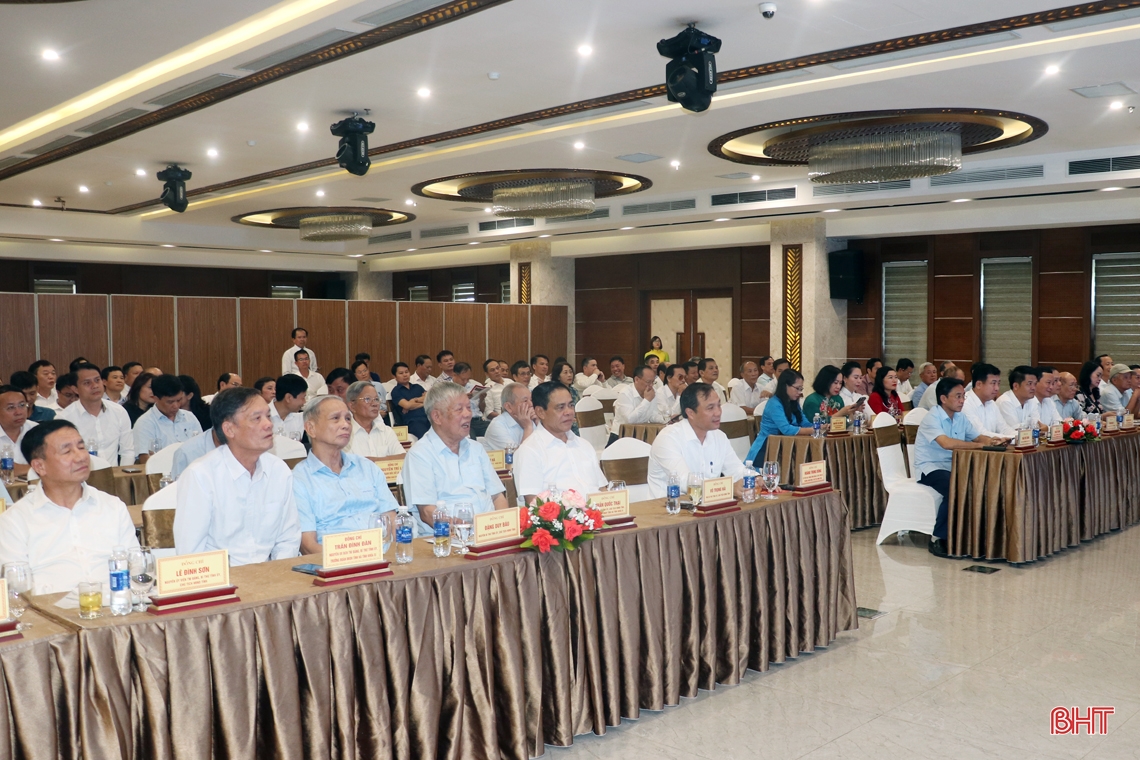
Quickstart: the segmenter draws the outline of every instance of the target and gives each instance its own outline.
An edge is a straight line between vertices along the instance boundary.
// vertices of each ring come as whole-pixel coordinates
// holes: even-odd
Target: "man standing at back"
[[[76,370],[79,399],[59,413],[58,418],[68,420],[74,424],[86,441],[89,454],[96,455],[113,465],[129,465],[135,462],[134,438],[129,417],[124,409],[118,404],[104,399],[104,389],[100,369],[91,364],[80,364]]]
[[[294,357],[297,352],[303,350],[307,350],[310,362],[310,366],[313,371],[317,370],[318,366],[315,353],[307,349],[307,330],[303,328],[297,327],[292,330],[291,337],[293,341],[293,345],[285,351],[282,357],[282,369],[281,374],[296,373],[298,368]]]

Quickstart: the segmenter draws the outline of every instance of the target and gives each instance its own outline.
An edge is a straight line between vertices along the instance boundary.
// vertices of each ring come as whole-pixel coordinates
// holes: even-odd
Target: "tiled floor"
[[[925,550],[925,536],[875,547],[876,529],[852,535],[858,605],[888,613],[873,620],[861,619],[859,630],[841,634],[831,647],[748,677],[739,686],[722,688],[610,730],[606,736],[579,736],[571,749],[547,747],[550,760],[684,758],[858,759],[929,758],[1028,760],[1035,758],[1140,759],[1140,528],[1133,528],[1021,568],[994,562],[1000,572],[987,575],[963,571],[971,562],[936,559]],[[1050,736],[1050,711],[1056,706],[1114,706],[1107,736]]]

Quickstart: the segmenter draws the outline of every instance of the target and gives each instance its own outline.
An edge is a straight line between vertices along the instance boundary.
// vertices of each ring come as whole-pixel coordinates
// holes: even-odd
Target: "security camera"
[[[760,4],[759,9],[762,16],[766,19],[771,19],[775,17],[777,11],[777,7],[776,3],[766,2]]]

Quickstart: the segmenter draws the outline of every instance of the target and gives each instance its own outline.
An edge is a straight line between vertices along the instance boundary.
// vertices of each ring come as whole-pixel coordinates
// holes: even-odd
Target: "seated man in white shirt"
[[[548,375],[550,370],[550,362],[549,357],[540,354],[531,357],[530,362],[531,377],[529,382],[529,386],[532,390],[539,384],[547,381],[551,379]]]
[[[759,381],[760,373],[758,365],[751,361],[746,361],[740,366],[741,380],[732,387],[730,398],[731,402],[741,407],[746,414],[753,415],[757,413],[757,408],[762,413],[763,405],[765,400],[762,394],[764,389]]]
[[[309,356],[311,369],[316,370],[318,366],[315,353],[307,348],[307,331],[303,328],[297,327],[292,330],[291,337],[294,345],[285,351],[282,357],[281,374],[286,374],[295,373],[298,367],[295,361],[295,355],[298,351],[305,350]]]
[[[125,409],[116,403],[104,399],[104,386],[100,369],[91,363],[78,366],[76,372],[79,400],[59,413],[56,418],[71,421],[84,437],[89,454],[97,455],[114,466],[135,464],[134,437],[129,417]]]
[[[624,359],[620,356],[613,356],[610,360],[609,365],[611,372],[610,377],[602,384],[608,388],[618,388],[632,383],[632,379],[625,374],[625,364]]]
[[[29,493],[0,515],[0,563],[27,562],[31,566],[35,595],[74,591],[80,581],[107,579],[107,562],[114,546],[137,547],[138,543],[130,514],[121,500],[87,485],[85,481],[90,471],[90,460],[82,436],[72,423],[65,420],[49,420],[31,430],[22,443],[22,453],[40,478],[41,487]]]
[[[462,386],[468,397],[472,414],[471,429],[471,436],[476,439],[485,435],[489,423],[485,416],[486,394],[485,387],[476,382],[472,377],[473,369],[469,363],[459,362],[452,366],[452,381]]]
[[[56,403],[54,408],[58,414],[62,410],[75,403],[78,399],[77,379],[75,373],[69,372],[59,376],[56,381]]]
[[[24,394],[21,389],[11,385],[2,385],[0,389],[0,454],[6,448],[11,447],[14,463],[14,475],[25,476],[30,468],[22,453],[21,444],[28,431],[36,427],[37,423],[28,420],[29,408]]]
[[[203,431],[201,425],[193,414],[180,408],[184,397],[183,385],[177,376],[161,375],[151,380],[151,389],[156,401],[134,424],[134,450],[140,462],[145,462],[145,457],[175,443],[187,441]]]
[[[402,475],[406,500],[421,521],[420,532],[429,531],[438,501],[450,505],[460,502],[471,504],[474,514],[508,508],[504,485],[492,466],[485,449],[469,437],[471,414],[469,400],[462,387],[454,383],[436,383],[428,393],[424,408],[432,428],[408,450]]]
[[[775,359],[771,356],[765,355],[759,358],[758,364],[760,372],[757,382],[762,391],[766,391],[768,394],[765,398],[770,397],[774,391],[776,382],[775,369]]]
[[[896,376],[898,380],[896,391],[903,402],[911,401],[913,390],[910,379],[914,371],[914,362],[908,358],[902,358],[897,362],[896,369]]]
[[[301,412],[307,399],[308,383],[297,374],[288,374],[280,377],[275,381],[274,401],[269,404],[270,415],[273,422],[275,436],[283,436],[299,442],[303,438],[304,430]]]
[[[307,382],[309,396],[327,395],[329,392],[324,377],[318,372],[311,369],[310,354],[305,350],[299,350],[293,355],[297,368],[292,374],[298,375]]]
[[[57,396],[55,386],[57,379],[57,372],[53,364],[49,361],[43,359],[32,362],[27,371],[37,378],[37,397],[36,404],[52,408],[56,407]]]
[[[666,411],[658,397],[659,392],[654,387],[655,372],[646,365],[639,365],[633,372],[633,384],[624,388],[614,402],[614,413],[610,429],[611,433],[609,444],[615,441],[622,425],[629,424],[665,423],[668,418]]]
[[[502,413],[492,420],[486,431],[483,442],[484,448],[489,451],[516,449],[532,434],[537,424],[537,418],[532,405],[530,390],[524,384],[511,382],[507,384],[502,393]]]
[[[511,365],[510,376],[513,382],[525,385],[529,388],[534,387],[531,385],[532,375],[532,371],[530,366],[526,361],[520,360]]]
[[[515,451],[514,474],[517,490],[527,504],[531,503],[537,495],[551,486],[563,491],[573,490],[584,496],[600,491],[608,482],[600,467],[595,449],[572,432],[575,416],[574,404],[569,390],[555,383],[542,383],[532,391],[532,401],[541,426]],[[652,390],[651,379],[635,376],[635,385]],[[650,371],[647,367],[639,367],[647,376]]]
[[[661,388],[655,389],[658,397],[658,402],[667,421],[680,415],[680,396],[688,385],[685,364],[672,364],[666,371],[666,381]]]
[[[1038,406],[1038,419],[1041,425],[1047,430],[1053,424],[1062,421],[1059,411],[1059,407],[1053,397],[1059,384],[1059,374],[1053,366],[1042,365],[1035,368],[1039,379],[1036,385],[1035,396]]]
[[[454,354],[450,350],[444,349],[436,354],[436,362],[440,369],[440,373],[436,380],[438,381],[451,382],[455,381],[455,372],[456,360]]]
[[[126,396],[126,390],[123,371],[120,367],[112,365],[101,369],[101,378],[104,383],[104,396],[107,400],[120,405]]]
[[[912,395],[913,408],[920,408],[930,410],[937,406],[936,391],[937,381],[944,378],[959,379],[965,383],[965,371],[948,361],[942,363],[935,380],[931,382],[923,392],[921,398],[916,401]]]
[[[190,439],[176,450],[173,459],[171,470],[169,474],[172,480],[177,480],[182,473],[191,464],[217,448],[221,443],[211,426],[211,428]]]
[[[604,387],[605,381],[605,377],[601,372],[598,366],[597,360],[591,356],[585,356],[581,362],[581,371],[576,374],[572,385],[580,392],[585,390],[593,385]]]
[[[364,457],[384,457],[404,454],[404,449],[393,431],[384,424],[379,414],[379,396],[371,381],[357,381],[348,388],[345,398],[351,414],[350,425],[350,437],[344,447],[345,451]]]
[[[433,366],[431,357],[427,355],[420,355],[415,358],[415,367],[410,379],[410,383],[420,385],[424,387],[426,394],[437,381],[437,378],[431,374]]]
[[[1113,365],[1108,374],[1108,387],[1102,387],[1100,394],[1101,405],[1106,414],[1137,414],[1137,405],[1140,401],[1140,397],[1132,393],[1133,375],[1132,370],[1125,364],[1119,363]]]
[[[485,419],[492,420],[502,412],[502,392],[509,380],[504,379],[502,368],[498,359],[488,359],[482,364],[485,375],[484,385],[489,389],[486,395],[485,408]]]
[[[176,550],[179,555],[224,549],[228,551],[231,567],[299,556],[301,533],[293,492],[292,473],[285,462],[271,453],[273,445],[273,427],[267,404],[254,388],[226,389],[217,395],[210,409],[212,426],[222,445],[189,466],[178,480],[177,506],[173,529]]]
[[[971,367],[973,386],[966,394],[962,412],[969,418],[980,434],[993,438],[1011,440],[1015,429],[1004,420],[996,405],[995,400],[1000,392],[1000,370],[992,364],[978,362]]]
[[[1100,363],[1102,371],[1102,378],[1099,384],[1099,392],[1103,395],[1109,385],[1109,376],[1111,369],[1115,363],[1113,357],[1107,354],[1103,354],[1096,357],[1095,360]]]
[[[717,363],[714,359],[705,357],[698,362],[699,382],[711,385],[715,390],[722,404],[727,402],[727,394],[725,388],[719,384],[718,380],[719,374],[719,368]]]
[[[1083,418],[1083,413],[1080,403],[1075,397],[1079,389],[1079,382],[1077,377],[1071,373],[1061,372],[1058,377],[1055,400],[1061,420]]]
[[[216,383],[216,389],[214,393],[201,398],[204,403],[209,404],[217,393],[228,388],[242,386],[242,378],[236,373],[226,372],[219,377]]]
[[[1009,372],[1008,378],[1011,389],[1001,395],[995,402],[999,412],[1006,425],[1015,430],[1025,427],[1031,429],[1035,426],[1041,427],[1040,405],[1036,398],[1036,390],[1039,379],[1036,368],[1023,365],[1019,365]]]
[[[686,419],[663,428],[653,442],[649,458],[648,483],[652,498],[665,498],[671,472],[676,475],[684,490],[690,473],[696,473],[705,478],[728,476],[734,480],[734,496],[741,497],[744,465],[734,451],[726,435],[720,430],[721,406],[718,396],[708,383],[698,383],[687,387],[681,395],[680,406]]]

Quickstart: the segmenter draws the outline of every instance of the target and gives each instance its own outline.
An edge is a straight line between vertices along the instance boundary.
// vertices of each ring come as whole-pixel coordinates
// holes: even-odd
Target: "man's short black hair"
[[[370,362],[371,358],[370,354],[366,352],[360,352],[355,355],[354,360],[358,362],[361,361],[366,362]]]
[[[126,362],[126,363],[122,365],[122,372],[126,375],[132,368],[137,366],[142,367],[141,363],[136,361]]]
[[[72,360],[69,365],[69,372],[75,372],[80,364],[85,364],[90,363],[89,360],[82,356],[79,356]]]
[[[1035,368],[1027,365],[1019,365],[1011,370],[1008,375],[1008,380],[1011,388],[1015,384],[1020,384],[1024,382],[1028,376],[1033,376],[1036,380],[1040,381],[1040,376]]]
[[[1000,377],[1000,370],[994,365],[982,362],[977,362],[971,366],[971,378],[974,385],[985,382],[989,376],[995,375]]]
[[[1040,365],[1035,368],[1036,373],[1039,381],[1043,376],[1045,374],[1051,374],[1057,371],[1054,366],[1044,365]]]
[[[672,364],[667,367],[666,372],[666,378],[667,380],[673,377],[673,376],[678,370],[683,374],[687,374],[686,370],[685,365],[681,364]]]
[[[459,362],[454,365],[453,370],[454,375],[458,375],[471,370],[472,369],[471,365],[465,362]]]
[[[874,367],[876,363],[882,363],[882,359],[878,357],[872,357],[867,360],[865,367],[867,371],[871,370]]]
[[[431,360],[430,356],[420,354],[415,359],[415,366],[422,366],[426,362]]]
[[[296,397],[308,392],[308,385],[305,379],[295,374],[287,374],[276,379],[275,394],[276,401],[284,401],[286,396],[289,395]]]
[[[302,327],[295,327],[291,332],[291,338],[296,339],[298,332],[304,332],[307,338],[308,330]]]
[[[350,385],[355,382],[355,378],[349,369],[342,367],[338,367],[330,371],[326,378],[326,385],[330,385],[337,380],[343,379],[346,383]]]
[[[1107,357],[1111,358],[1111,354],[1102,354],[1095,357],[1094,362],[1095,360],[1098,364],[1101,363],[1104,358]]]
[[[758,358],[758,366],[761,366],[769,360],[773,360],[773,357],[769,355],[765,355]]]
[[[410,369],[406,363],[398,361],[393,364],[390,370],[391,374],[395,376],[398,369],[401,368]]]
[[[41,359],[34,362],[29,366],[27,371],[35,376],[39,368],[46,367],[54,368],[54,364],[46,359]]]
[[[65,388],[77,386],[78,380],[76,372],[69,372],[58,376],[55,386],[56,390],[59,391]]]
[[[455,357],[452,351],[445,349],[437,353],[435,361],[438,363],[442,362],[442,359],[447,356]]]
[[[789,367],[791,366],[790,361],[786,358],[781,357],[774,360],[774,370],[782,365],[786,365]]]
[[[569,393],[569,389],[561,383],[556,381],[551,380],[538,384],[531,392],[531,396],[533,407],[546,409],[548,407],[550,398],[557,390],[565,391]]]
[[[908,358],[900,358],[896,366],[896,371],[900,371],[908,369],[913,369],[915,366],[914,362]]]
[[[609,363],[611,364],[615,361],[621,362],[624,368],[625,362],[623,356],[615,355],[610,358]]]
[[[122,368],[114,365],[109,366],[105,367],[100,371],[101,378],[105,381],[107,380],[110,374],[116,371],[123,372]]]
[[[15,387],[23,391],[37,386],[38,382],[34,374],[24,371],[18,371],[11,374],[9,382],[11,386]]]
[[[549,363],[549,357],[545,355],[541,354],[536,354],[530,358],[530,366],[532,367],[536,364],[539,359],[545,359]]]
[[[511,376],[517,376],[521,370],[530,368],[530,365],[526,361],[520,360],[514,363],[511,367]]]
[[[64,428],[77,429],[71,422],[57,418],[42,422],[30,429],[24,436],[20,443],[20,449],[25,461],[30,463],[35,459],[43,459],[46,439],[50,434]],[[7,392],[0,389],[0,394]]]
[[[24,390],[17,385],[13,384],[6,384],[4,385],[0,385],[0,395],[8,393],[17,393],[23,396]]]
[[[682,393],[680,399],[680,408],[681,414],[686,420],[690,417],[685,413],[689,410],[696,412],[702,402],[706,400],[710,395],[715,395],[716,391],[710,384],[702,383],[695,383],[686,387]]]
[[[216,385],[216,390],[220,390],[229,383],[233,375],[233,373],[226,372],[219,376]]]
[[[947,396],[953,389],[959,386],[965,386],[964,381],[954,378],[941,378],[936,385],[936,394],[938,405],[942,405],[943,398]]]
[[[74,374],[77,378],[80,371],[94,371],[102,377],[102,372],[99,367],[94,364],[87,362],[82,362],[74,367],[70,374]]]
[[[248,387],[236,387],[222,390],[215,396],[210,405],[210,418],[212,427],[220,442],[224,444],[228,442],[223,429],[223,422],[232,420],[237,413],[248,403],[254,399],[260,399],[261,395],[256,389]],[[154,385],[161,377],[155,379],[152,383],[152,391]]]
[[[682,364],[686,371],[686,373],[692,369],[698,369],[699,367],[698,362],[690,360]]]
[[[707,357],[701,359],[698,363],[698,371],[702,372],[706,371],[710,362],[715,363],[715,359]]]
[[[488,365],[493,364],[491,363],[497,364],[499,360],[495,359],[486,359],[482,365],[483,372],[487,372]]]
[[[163,374],[154,378],[151,383],[151,391],[156,398],[167,398],[177,396],[185,391],[184,387],[178,376],[167,374]]]

